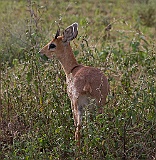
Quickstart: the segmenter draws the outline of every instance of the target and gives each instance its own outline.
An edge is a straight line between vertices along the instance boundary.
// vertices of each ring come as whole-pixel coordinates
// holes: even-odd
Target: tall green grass
[[[1,73],[0,140],[0,159],[73,159],[77,158],[82,159],[104,159],[108,160],[113,159],[155,159],[156,107],[156,46],[154,32],[154,27],[144,26],[137,18],[140,12],[133,10],[133,7],[138,7],[138,2],[134,5],[128,1],[121,6],[121,1],[96,2],[92,1],[88,2],[84,2],[86,7],[82,7],[82,2],[68,1],[70,2],[56,1],[49,2],[45,1],[24,1],[1,1],[1,20],[0,25],[2,29],[1,36],[0,54],[1,62]],[[76,20],[79,24],[79,35],[72,45],[74,53],[79,63],[97,67],[104,71],[108,77],[111,89],[107,99],[108,103],[104,107],[104,114],[98,116],[96,109],[91,122],[87,108],[84,110],[82,133],[82,146],[79,151],[74,140],[74,130],[75,132],[70,104],[66,91],[65,75],[58,61],[54,59],[46,61],[40,58],[38,52],[42,46],[46,44],[56,31],[58,23],[62,30]],[[110,23],[112,26],[112,30],[106,29]],[[125,8],[129,11],[126,15]],[[144,4],[139,2],[142,8]]]

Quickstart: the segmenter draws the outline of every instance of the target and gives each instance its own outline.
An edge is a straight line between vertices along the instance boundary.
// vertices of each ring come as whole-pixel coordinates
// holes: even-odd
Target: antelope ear
[[[60,29],[58,29],[55,36],[55,39],[57,39],[57,38],[60,34]]]
[[[78,34],[78,23],[74,22],[76,23],[74,23],[66,28],[63,33],[63,42],[68,42],[76,38]]]

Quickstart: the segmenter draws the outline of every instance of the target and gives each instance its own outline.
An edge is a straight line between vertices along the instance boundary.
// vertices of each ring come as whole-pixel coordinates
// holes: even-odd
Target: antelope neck
[[[65,46],[62,52],[63,54],[64,55],[60,55],[57,57],[58,59],[61,63],[64,69],[66,75],[67,75],[73,72],[74,69],[79,65],[74,56],[73,51],[72,53],[72,49],[70,45],[71,44],[69,44]]]

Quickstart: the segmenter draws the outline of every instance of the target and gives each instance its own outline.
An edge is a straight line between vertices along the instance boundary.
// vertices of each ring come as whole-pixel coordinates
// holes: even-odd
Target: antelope
[[[80,132],[82,120],[82,116],[83,108],[89,105],[91,99],[94,99],[96,105],[101,107],[105,104],[107,95],[108,95],[109,90],[109,86],[108,81],[106,77],[102,72],[100,69],[88,66],[86,66],[79,64],[78,63],[74,56],[72,49],[70,45],[70,41],[71,41],[77,37],[78,33],[78,23],[75,22],[64,30],[62,35],[60,35],[60,30],[57,30],[57,32],[54,38],[46,45],[40,50],[40,54],[52,59],[54,55],[60,62],[62,66],[66,76],[67,90],[68,95],[70,99],[74,122],[75,128],[75,139],[77,143],[77,144],[80,148]]]

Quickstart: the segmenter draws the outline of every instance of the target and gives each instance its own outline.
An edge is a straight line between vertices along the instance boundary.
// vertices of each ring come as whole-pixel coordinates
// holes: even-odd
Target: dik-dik
[[[77,141],[78,145],[79,147],[80,145],[80,132],[82,120],[82,115],[83,109],[84,107],[89,105],[90,103],[90,99],[94,99],[97,106],[101,106],[105,105],[107,95],[108,95],[109,90],[109,86],[108,81],[106,77],[102,72],[102,71],[97,68],[82,65],[77,62],[74,56],[72,49],[70,45],[70,41],[71,41],[77,37],[78,33],[78,23],[74,23],[68,27],[64,30],[62,35],[60,35],[60,31],[58,30],[55,36],[48,44],[43,47],[40,51],[41,54],[46,56],[51,59],[53,56],[57,58],[60,62],[61,63],[65,73],[66,74],[67,90],[68,95],[71,101],[71,106],[73,114],[74,120],[74,124],[76,128],[75,135],[75,140]]]

